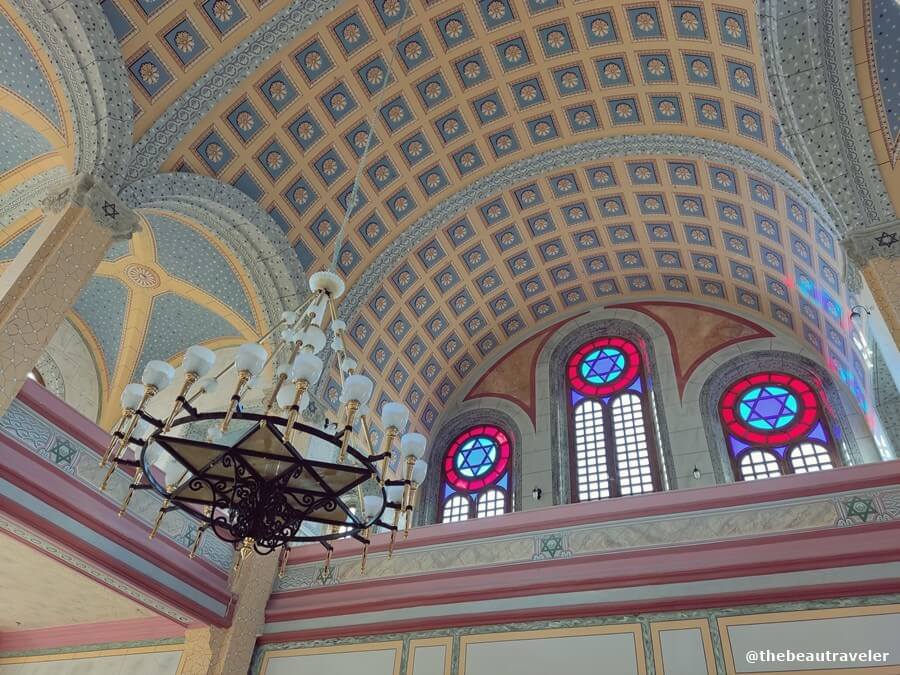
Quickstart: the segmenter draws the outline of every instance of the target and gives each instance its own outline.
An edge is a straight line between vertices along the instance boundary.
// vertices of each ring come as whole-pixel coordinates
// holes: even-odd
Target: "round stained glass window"
[[[492,425],[485,425],[471,428],[457,437],[450,447],[444,461],[444,468],[447,482],[458,489],[470,491],[478,490],[499,480],[507,469],[510,460],[511,448],[509,437],[500,429]]]
[[[770,430],[783,428],[795,420],[798,409],[798,402],[796,396],[782,386],[771,386],[755,387],[744,394],[741,398],[738,407],[739,414],[744,423],[757,429]]]
[[[625,388],[633,382],[639,373],[640,356],[635,345],[622,338],[608,337],[594,340],[584,345],[575,352],[569,360],[567,370],[568,379],[572,387],[581,394],[592,396],[604,396]]]
[[[793,376],[780,373],[761,373],[740,380],[731,386],[723,396],[720,407],[720,413],[727,428],[733,435],[744,441],[755,444],[778,444],[787,443],[806,436],[818,420],[818,408],[816,398],[810,386],[805,382]]]

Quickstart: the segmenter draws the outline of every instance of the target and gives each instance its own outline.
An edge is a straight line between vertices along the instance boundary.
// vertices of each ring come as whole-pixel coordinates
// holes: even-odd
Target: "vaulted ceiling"
[[[522,333],[562,312],[629,297],[701,298],[793,333],[818,350],[836,371],[854,372],[843,317],[846,296],[836,230],[786,145],[770,97],[753,2],[645,2],[604,6],[579,0],[391,0],[264,2],[253,0],[102,0],[101,7],[121,48],[133,99],[134,149],[124,175],[125,184],[165,172],[205,175],[232,186],[277,224],[300,272],[328,265],[344,218],[347,234],[335,260],[352,288],[343,310],[363,367],[381,374],[375,400],[405,399],[422,429],[431,428],[444,403],[472,370]],[[247,278],[247,259],[236,256],[204,220],[149,206],[140,210],[145,231],[110,253],[76,308],[74,322],[92,338],[106,387],[116,390],[150,356],[174,359],[193,339],[227,347],[267,326],[260,289]],[[156,326],[173,322],[166,314],[202,316],[189,335],[172,336]],[[92,323],[98,306],[124,307],[115,332],[101,331]],[[0,256],[8,258],[31,223],[21,221],[0,237]],[[358,205],[347,216],[348,198],[358,171],[361,179]],[[330,400],[337,390],[327,377],[320,392]]]

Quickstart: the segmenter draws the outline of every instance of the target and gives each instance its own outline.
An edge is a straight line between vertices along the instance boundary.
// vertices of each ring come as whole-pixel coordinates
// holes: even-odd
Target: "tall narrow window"
[[[498,515],[512,511],[510,476],[512,445],[509,435],[495,425],[479,425],[468,429],[456,438],[447,451],[442,465],[441,522],[455,522]]]
[[[799,378],[781,373],[758,373],[735,382],[726,391],[721,400],[719,410],[735,475],[738,480],[753,480],[778,476],[790,473],[803,473],[830,469],[839,464],[832,433],[825,420],[818,397],[811,386]]]
[[[660,485],[652,429],[650,403],[640,353],[632,342],[620,337],[604,337],[586,343],[569,358],[566,375],[570,389],[569,396],[573,491],[579,501],[644,493],[658,490]]]

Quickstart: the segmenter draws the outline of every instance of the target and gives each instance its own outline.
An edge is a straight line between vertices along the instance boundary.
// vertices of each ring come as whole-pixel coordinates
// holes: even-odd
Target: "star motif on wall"
[[[873,500],[859,497],[853,497],[844,503],[849,518],[857,517],[863,523],[868,521],[870,517],[878,515],[878,511],[873,505]]]
[[[118,214],[117,208],[115,204],[110,202],[104,201],[103,206],[103,210],[104,214],[108,217],[115,218]]]
[[[898,233],[892,233],[882,232],[879,236],[875,238],[879,246],[883,247],[890,248],[896,243],[898,242]]]

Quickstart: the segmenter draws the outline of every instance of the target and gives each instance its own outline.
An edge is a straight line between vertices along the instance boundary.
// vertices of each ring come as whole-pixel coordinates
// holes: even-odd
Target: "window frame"
[[[441,457],[439,481],[438,486],[440,498],[437,504],[437,524],[446,524],[466,521],[444,521],[446,505],[456,496],[460,496],[468,501],[468,517],[464,520],[473,520],[478,519],[478,507],[479,501],[487,492],[496,491],[502,493],[504,500],[504,510],[502,514],[496,514],[492,516],[480,516],[483,518],[512,513],[515,507],[513,498],[514,492],[514,468],[516,447],[514,437],[504,426],[491,422],[469,424],[453,436]],[[447,479],[445,464],[447,459],[460,437],[480,427],[493,427],[505,436],[509,445],[509,459],[503,472],[493,481],[482,486],[475,490],[464,490],[454,487],[454,492],[447,496],[443,496],[445,486],[450,485]],[[506,475],[507,485],[506,489],[497,483]]]
[[[723,432],[727,454],[730,460],[735,482],[745,482],[741,466],[742,459],[751,452],[758,450],[773,456],[777,463],[780,471],[780,476],[770,476],[766,478],[776,478],[789,475],[800,475],[813,472],[797,472],[790,459],[791,452],[807,442],[825,448],[832,462],[832,469],[844,466],[832,429],[832,423],[815,387],[809,384],[806,379],[789,373],[763,370],[733,379],[723,390],[718,400],[716,408],[719,425]],[[809,436],[809,432],[804,436],[792,440],[787,443],[753,443],[736,454],[731,451],[731,433],[722,417],[723,399],[742,380],[761,374],[784,375],[801,381],[811,390],[818,414],[816,421],[821,427],[826,440],[822,441]],[[782,457],[774,449],[780,447],[786,447]],[[762,479],[753,479],[749,482]]]
[[[663,491],[659,463],[659,451],[656,438],[656,431],[651,408],[652,400],[649,394],[650,381],[647,376],[646,360],[642,351],[632,340],[616,335],[601,335],[583,341],[568,354],[564,363],[568,363],[574,354],[588,344],[602,338],[618,338],[633,345],[638,353],[639,364],[637,377],[641,379],[643,386],[640,393],[624,388],[610,395],[608,405],[602,402],[602,396],[584,395],[577,405],[573,405],[571,395],[574,390],[566,372],[562,373],[565,389],[568,438],[570,495],[572,503],[588,502],[653,493]],[[643,425],[650,465],[653,490],[649,492],[622,495],[619,479],[619,468],[616,459],[617,453],[615,431],[612,418],[614,405],[619,398],[628,394],[635,395],[640,399]],[[609,477],[609,497],[581,499],[578,477],[578,454],[575,425],[575,413],[577,406],[589,400],[593,401],[601,405],[606,460]]]

